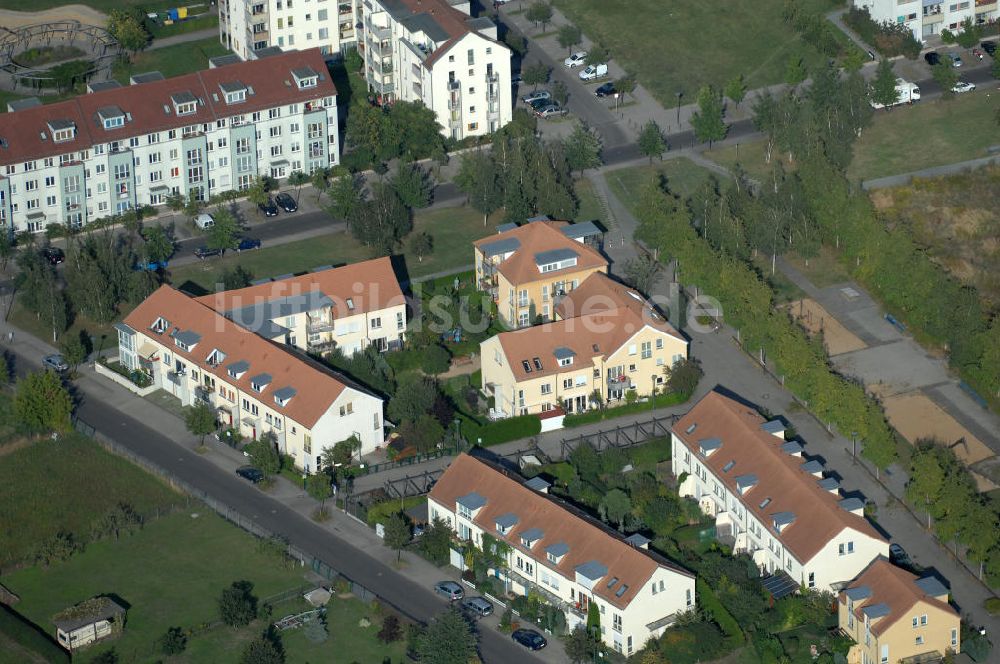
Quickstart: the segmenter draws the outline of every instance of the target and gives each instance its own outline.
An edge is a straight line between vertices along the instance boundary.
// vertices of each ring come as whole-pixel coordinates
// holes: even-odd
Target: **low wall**
[[[94,366],[97,374],[105,377],[117,384],[140,396],[145,396],[157,390],[157,386],[154,384],[144,388],[140,388],[127,378],[116,372],[101,362],[96,362]],[[108,361],[117,361],[117,357],[113,358],[108,358]]]

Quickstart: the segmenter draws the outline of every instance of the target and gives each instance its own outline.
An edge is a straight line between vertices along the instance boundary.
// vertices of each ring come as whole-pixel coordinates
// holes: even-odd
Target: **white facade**
[[[389,104],[395,101],[419,101],[435,112],[443,134],[456,139],[487,134],[498,130],[511,120],[513,105],[510,67],[511,51],[497,40],[497,27],[487,18],[470,18],[468,3],[451,4],[443,0],[364,0],[364,36],[358,47],[365,59],[365,75],[370,89],[380,103]]]
[[[338,125],[335,91],[317,51],[215,68],[194,74],[90,93],[82,98],[0,114],[0,224],[9,224],[16,231],[40,231],[53,222],[76,227],[144,205],[161,206],[173,191],[206,200],[213,194],[247,188],[259,174],[281,179],[298,170],[307,172],[339,163]],[[275,73],[287,78],[288,102],[258,103],[259,98],[274,97]]]
[[[220,41],[244,60],[253,59],[255,51],[276,46],[283,50],[317,48],[326,56],[338,54],[356,45],[356,0],[231,0],[219,0]]]
[[[996,19],[998,15],[996,0],[987,1],[977,0],[915,0],[911,1],[891,0],[855,0],[854,6],[867,8],[873,20],[880,22],[886,22],[906,24],[918,41],[933,35],[939,35],[943,29],[947,29],[954,33],[960,32],[964,21],[969,18],[974,24],[982,24]]]

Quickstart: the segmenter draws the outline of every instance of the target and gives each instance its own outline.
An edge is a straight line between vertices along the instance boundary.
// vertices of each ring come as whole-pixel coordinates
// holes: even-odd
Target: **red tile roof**
[[[0,113],[0,137],[6,141],[6,147],[0,147],[0,165],[9,164],[85,150],[93,145],[208,122],[223,118],[295,103],[303,103],[337,94],[319,48],[302,51],[290,51],[258,60],[236,63],[167,79],[86,94],[61,102],[14,112]],[[115,105],[132,117],[121,128],[105,130],[96,117],[98,109]],[[50,120],[71,120],[76,126],[76,137],[73,141],[54,143],[45,123]],[[218,84],[239,81],[254,89],[243,103],[227,105]],[[178,117],[174,112],[171,95],[187,91],[200,100],[195,114]],[[299,90],[291,73],[292,69],[309,67],[322,77],[316,87]]]
[[[501,240],[516,239],[520,245],[508,258],[500,263],[497,269],[513,286],[543,280],[557,281],[560,276],[594,268],[607,268],[608,262],[606,258],[590,246],[567,237],[559,230],[568,225],[566,221],[534,221],[510,230],[480,239],[473,243],[477,249]],[[577,253],[577,265],[552,272],[541,273],[535,261],[536,254],[560,249],[568,249]]]
[[[927,595],[921,587],[917,585],[918,577],[911,573],[894,565],[880,555],[848,585],[848,589],[866,586],[872,594],[865,599],[854,602],[854,615],[863,622],[863,608],[883,604],[889,608],[888,614],[872,622],[871,630],[876,636],[881,635],[904,616],[912,615],[914,606],[921,602],[928,604],[954,615],[957,625],[959,618],[958,612],[946,601]],[[846,592],[842,590],[838,597],[841,604],[846,604],[847,600]]]
[[[784,441],[760,428],[767,420],[751,408],[717,391],[711,391],[673,425],[673,432],[728,489],[743,502],[747,509],[803,564],[811,560],[820,549],[845,528],[851,528],[876,540],[886,542],[884,538],[866,519],[839,507],[839,497],[819,486],[817,477],[800,469],[804,459],[787,453],[780,448]],[[700,454],[699,441],[715,437],[722,441],[722,445],[706,458]],[[796,518],[778,533],[772,524],[774,515],[784,512],[793,513]],[[742,494],[736,485],[736,478],[755,474],[758,482]],[[735,463],[726,473],[721,469],[731,461]]]
[[[608,569],[605,579],[617,577],[618,582],[609,589],[607,581],[599,580],[592,585],[594,594],[620,608],[625,608],[644,587],[659,566],[687,577],[694,577],[691,573],[645,550],[636,548],[625,542],[618,534],[551,497],[524,486],[520,477],[506,473],[481,460],[463,453],[458,456],[436,482],[428,497],[454,512],[457,499],[474,492],[487,499],[474,521],[487,533],[510,544],[514,550],[529,552],[521,543],[520,533],[536,528],[542,531],[541,539],[532,548],[529,555],[541,566],[557,570],[564,578],[575,579],[575,568],[596,560]],[[512,512],[518,520],[505,537],[496,531],[495,519]],[[568,550],[558,564],[548,561],[545,548],[560,543],[567,545]],[[620,597],[616,593],[624,586],[628,586]]]

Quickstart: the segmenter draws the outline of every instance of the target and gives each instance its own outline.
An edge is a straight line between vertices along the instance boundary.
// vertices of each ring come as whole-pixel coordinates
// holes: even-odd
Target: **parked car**
[[[65,254],[63,250],[57,247],[47,246],[42,251],[43,257],[52,265],[57,265],[64,262],[65,258]]]
[[[195,256],[199,258],[199,259],[203,259],[214,256],[218,256],[222,254],[222,250],[214,248],[211,249],[205,246],[202,246],[195,249],[194,252]]]
[[[952,92],[958,94],[962,93],[971,92],[976,89],[976,85],[972,83],[963,81],[958,81],[952,89]]]
[[[459,584],[453,581],[440,581],[435,586],[435,591],[440,594],[445,596],[451,601],[461,600],[464,596],[464,590]]]
[[[595,89],[594,93],[598,98],[615,95],[617,91],[613,82],[607,82]]]
[[[608,75],[608,65],[602,63],[587,66],[585,69],[578,74],[580,79],[586,81],[592,80]]]
[[[165,270],[168,266],[168,261],[164,261],[160,262],[156,261],[142,261],[137,263],[133,266],[133,270],[138,271],[157,271],[162,269]]]
[[[552,105],[556,103],[551,99],[537,99],[527,104],[533,111],[537,111],[537,110],[546,106]]]
[[[989,55],[994,57],[997,47],[997,43],[993,41],[982,41],[980,47]]]
[[[514,631],[511,636],[514,641],[527,648],[533,651],[542,650],[547,644],[546,639],[538,632],[534,630],[521,628]]]
[[[241,466],[235,471],[237,475],[249,481],[254,484],[261,482],[264,478],[264,474],[259,470],[251,466]]]
[[[564,60],[564,65],[569,68],[574,68],[578,66],[582,66],[585,62],[587,55],[588,55],[586,51],[581,51],[572,54]]]
[[[210,214],[206,213],[200,213],[195,219],[195,223],[200,229],[205,230],[214,226],[214,218]]]
[[[936,51],[932,51],[925,54],[924,57],[927,63],[931,66],[937,65],[940,61],[940,56]]]
[[[512,86],[516,86],[523,82],[522,74],[518,72],[512,74],[511,82]]]
[[[53,354],[42,357],[42,365],[47,369],[51,369],[59,373],[63,373],[69,369],[69,366],[61,354]]]
[[[468,597],[462,601],[462,608],[473,614],[480,616],[487,616],[492,614],[494,610],[492,603],[482,597]]]
[[[262,243],[260,239],[242,237],[235,251],[240,252],[250,250],[260,249]]]
[[[536,115],[541,118],[549,118],[549,117],[565,115],[568,111],[557,104],[550,104],[535,110]]]
[[[889,549],[889,553],[890,561],[900,566],[908,566],[912,562],[909,556],[902,546],[896,543],[891,543]]]
[[[274,203],[283,210],[290,213],[297,211],[298,207],[296,199],[286,192],[281,192],[276,195],[274,199]]]
[[[549,91],[542,89],[539,90],[536,90],[522,97],[522,101],[526,104],[531,104],[536,101],[552,99]]]
[[[952,66],[957,68],[963,66],[963,61],[960,55],[956,53],[949,53],[948,56],[952,62]]]
[[[275,204],[273,200],[269,197],[267,201],[263,203],[258,203],[258,208],[266,217],[270,217],[277,216],[278,212],[278,208]]]

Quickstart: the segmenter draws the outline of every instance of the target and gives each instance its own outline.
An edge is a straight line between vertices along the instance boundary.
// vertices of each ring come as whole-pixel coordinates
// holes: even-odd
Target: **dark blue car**
[[[133,269],[137,271],[151,271],[166,270],[168,266],[168,261],[156,262],[158,261],[142,261],[133,266]]]
[[[261,240],[252,238],[242,238],[239,243],[236,250],[239,252],[246,250],[260,249],[261,245]]]
[[[547,644],[546,639],[538,632],[534,630],[521,628],[514,631],[511,636],[514,641],[533,651],[542,650]]]

